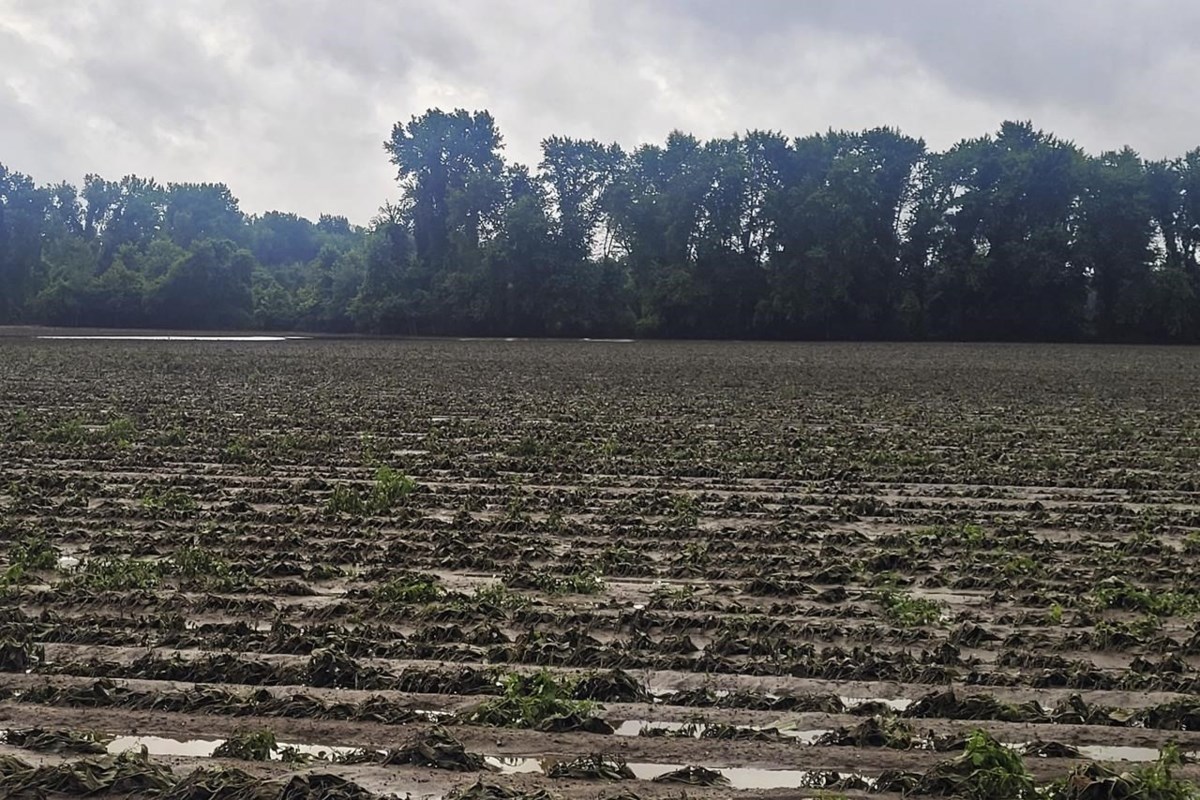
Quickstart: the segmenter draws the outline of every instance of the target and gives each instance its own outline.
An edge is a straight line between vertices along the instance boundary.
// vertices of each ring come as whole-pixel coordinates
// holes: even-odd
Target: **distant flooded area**
[[[131,341],[168,341],[191,342],[274,342],[306,339],[310,337],[296,336],[249,335],[39,335],[34,338],[45,340],[90,340]]]

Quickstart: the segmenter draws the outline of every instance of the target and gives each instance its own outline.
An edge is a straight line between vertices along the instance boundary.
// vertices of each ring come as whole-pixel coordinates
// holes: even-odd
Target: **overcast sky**
[[[539,141],[550,133],[620,142],[625,147],[663,139],[675,127],[708,138],[761,127],[802,135],[828,129],[894,125],[938,148],[997,129],[1003,119],[1027,119],[1094,152],[1129,144],[1150,157],[1176,156],[1200,144],[1200,2],[1191,0],[463,0],[0,0],[0,162],[45,184],[96,172],[114,179],[131,172],[165,181],[225,181],[250,213],[279,208],[304,214],[340,213],[365,223],[383,201],[397,196],[393,171],[381,146],[394,124],[432,107],[489,109],[505,137],[507,158],[536,166]]]

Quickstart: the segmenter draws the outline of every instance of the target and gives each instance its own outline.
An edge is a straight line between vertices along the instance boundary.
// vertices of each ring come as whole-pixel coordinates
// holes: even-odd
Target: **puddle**
[[[728,788],[738,790],[759,790],[801,788],[807,788],[817,781],[823,773],[819,771],[736,767],[707,767],[718,771],[731,782]],[[629,762],[628,767],[639,780],[651,780],[669,772],[685,768],[685,764],[669,764]],[[841,773],[842,778],[858,777],[871,786],[875,783],[874,779],[851,773]]]
[[[772,770],[757,768],[726,768],[719,771],[729,780],[732,789],[745,789],[764,790],[808,787],[824,773],[805,770]],[[869,786],[875,785],[875,779],[852,773],[838,773],[843,778],[858,778]]]
[[[113,739],[108,745],[108,752],[115,755],[128,750],[145,747],[150,755],[204,758],[211,758],[224,739],[202,739],[182,740],[153,736],[124,736]],[[769,789],[805,787],[819,773],[803,770],[748,768],[718,768],[730,782],[730,789]],[[545,758],[485,756],[485,761],[502,774],[544,774],[558,758]],[[686,766],[676,763],[629,762],[628,767],[639,780],[650,780]],[[334,753],[356,752],[359,748],[340,746],[295,744],[280,742],[279,748],[290,747],[317,758],[326,759]],[[271,760],[280,758],[276,752]],[[872,779],[862,778],[870,784]],[[673,723],[658,723],[665,726]]]
[[[678,731],[687,727],[690,723],[640,720],[626,720],[616,727],[614,733],[618,736],[635,737],[640,735],[643,728],[650,730]],[[707,727],[702,724],[694,725],[697,737]]]
[[[107,745],[108,753],[115,755],[128,750],[137,750],[144,747],[151,756],[175,756],[205,758],[212,758],[217,748],[227,740],[221,739],[202,739],[180,740],[170,738],[153,736],[122,736],[114,739]],[[319,759],[326,759],[334,753],[351,753],[361,749],[355,747],[301,744],[280,742],[272,755],[272,760],[279,760],[279,749],[290,748]]]
[[[618,736],[634,737],[640,736],[643,729],[650,731],[659,730],[677,732],[689,727],[694,731],[693,737],[699,739],[708,726],[702,723],[691,723],[664,721],[635,720],[625,720],[616,727],[614,733]],[[827,729],[813,729],[809,730],[789,729],[777,729],[779,734],[786,738],[794,740],[802,744],[812,744],[823,735],[831,731]],[[750,726],[749,730],[760,730]]]
[[[223,743],[223,739],[207,740],[203,739],[179,740],[154,736],[124,736],[113,739],[107,746],[108,752],[114,755],[130,750],[135,750],[145,747],[148,753],[152,755],[165,756],[212,757],[217,747]]]
[[[58,558],[57,563],[58,569],[69,569],[77,567],[81,562],[79,558],[74,556],[65,555]]]
[[[1077,747],[1083,757],[1097,761],[1109,762],[1116,761],[1141,762],[1152,762],[1158,760],[1161,751],[1155,748],[1127,746],[1113,746],[1081,745]],[[1194,752],[1183,755],[1195,756]]]
[[[685,764],[672,764],[629,762],[627,765],[637,778],[641,780],[649,780],[672,771],[685,768]],[[719,770],[724,774],[725,770]]]
[[[304,339],[310,337],[291,336],[248,335],[244,336],[208,336],[186,335],[42,335],[35,338],[45,340],[147,341],[184,342],[275,342]]]
[[[608,338],[584,338],[580,341],[586,342],[599,343],[632,343],[636,340],[632,339]]]
[[[680,691],[690,691],[690,688],[686,689],[662,688],[649,687],[648,690],[654,702],[662,702],[664,697],[675,694]],[[721,689],[711,691],[712,696],[718,699],[726,697],[731,694],[731,690]],[[763,696],[770,698],[774,698],[778,696],[768,693]]]
[[[278,746],[281,748],[291,748],[297,751],[314,757],[320,759],[327,759],[333,754],[346,754],[356,752],[365,748],[343,746],[321,745],[311,745],[281,742]]]
[[[782,736],[795,739],[804,744],[813,744],[820,738],[826,734],[833,732],[829,729],[795,730],[780,729],[779,732]]]
[[[858,697],[840,696],[839,699],[848,710],[870,703],[881,703],[898,712],[902,712],[908,709],[914,701],[907,698],[892,699],[873,697]]]
[[[543,774],[556,759],[543,759],[520,757],[507,757],[485,756],[485,762],[494,767],[502,774]]]
[[[224,739],[197,739],[183,740],[154,736],[122,736],[114,739],[106,746],[110,755],[145,747],[150,755],[202,758],[211,758]],[[717,768],[729,781],[733,789],[773,789],[806,787],[817,773],[806,770],[747,768]],[[1158,749],[1145,747],[1085,745],[1078,748],[1082,757],[1096,761],[1145,763],[1158,760]],[[486,756],[485,761],[503,774],[533,773],[542,775],[558,758],[547,758]],[[291,748],[318,759],[329,759],[332,755],[355,752],[361,749],[356,747],[280,742],[278,748]],[[617,727],[616,736],[637,736],[643,728],[677,731],[683,729],[688,723],[627,720]],[[683,768],[683,764],[631,762],[627,765],[640,780],[650,780],[671,771]],[[782,730],[781,735],[809,744],[828,731],[815,729],[811,730]],[[697,736],[704,729],[704,725],[696,725]],[[272,760],[279,760],[278,749],[272,756]],[[873,780],[859,775],[868,784]],[[1008,746],[1018,748],[1022,745],[1013,744]]]
[[[1100,762],[1122,762],[1145,763],[1157,761],[1160,756],[1160,750],[1151,747],[1096,745],[1075,745],[1082,758]],[[1031,743],[1005,743],[1005,746],[1019,751]],[[1193,758],[1200,757],[1200,752],[1181,752],[1182,756]]]
[[[756,789],[761,790],[795,788],[807,788],[822,775],[821,771],[751,768],[707,767],[717,770],[729,780],[731,789]],[[544,774],[559,758],[487,757],[486,761],[499,769],[502,774],[532,773]],[[683,763],[670,763],[628,762],[627,766],[639,780],[651,780],[667,773],[685,768]],[[852,773],[840,773],[844,778],[859,778],[870,785],[874,785],[875,779]]]
[[[915,701],[909,698],[896,698],[839,696],[839,699],[848,710],[870,703],[882,703],[894,711],[903,712]],[[664,697],[674,693],[676,689],[661,689],[653,687],[649,690],[654,702],[661,703]],[[732,691],[724,689],[712,691],[712,696],[719,700],[730,695]],[[778,700],[786,696],[772,692],[765,692],[760,695],[769,700]]]

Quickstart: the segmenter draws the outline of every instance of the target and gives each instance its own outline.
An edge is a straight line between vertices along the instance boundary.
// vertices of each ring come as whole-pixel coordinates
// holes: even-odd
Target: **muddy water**
[[[702,723],[690,723],[663,721],[655,721],[634,719],[621,722],[615,729],[615,735],[620,736],[634,737],[643,735],[643,730],[649,731],[662,730],[672,732],[682,731],[690,726],[693,738],[700,738],[708,726]],[[776,729],[781,736],[806,744],[811,744],[831,730],[824,729],[798,730],[794,729]]]
[[[675,722],[654,722],[647,720],[635,720],[625,721],[616,726],[614,732],[618,736],[634,737],[640,735],[643,729],[652,730],[679,731],[687,727],[687,723]],[[696,734],[698,737],[705,726],[695,725]]]
[[[1159,758],[1160,752],[1156,748],[1125,746],[1100,746],[1082,745],[1077,747],[1082,757],[1103,762],[1127,761],[1132,762],[1153,762]],[[1195,753],[1186,754],[1195,757]]]
[[[839,699],[849,711],[866,704],[880,703],[897,712],[904,712],[915,701],[909,698],[862,697],[846,696],[839,696]],[[649,691],[655,703],[662,703],[664,696],[671,694],[675,690],[651,687]],[[711,694],[718,699],[728,696],[732,693],[728,690],[716,690]],[[776,700],[780,699],[784,695],[768,692],[762,695],[769,699]]]
[[[805,787],[812,784],[821,773],[802,770],[772,770],[753,768],[727,768],[719,771],[730,780],[731,787],[735,789],[753,789],[760,790]],[[844,778],[859,778],[869,785],[874,785],[874,779],[859,774],[847,773],[839,773]]]
[[[859,706],[872,703],[881,703],[896,711],[901,712],[905,711],[914,701],[907,698],[893,699],[877,697],[858,697],[840,696],[839,698],[843,704],[849,711]]]
[[[111,740],[107,750],[113,754],[144,747],[150,755],[210,758],[225,739],[202,739],[182,740],[153,736],[125,736]],[[730,781],[730,787],[736,789],[766,789],[803,787],[816,773],[803,770],[778,770],[755,768],[719,768],[720,772]],[[556,759],[540,758],[485,756],[486,763],[502,774],[545,774]],[[670,763],[628,762],[628,767],[639,780],[651,780],[669,772],[684,768],[684,764]],[[354,752],[359,748],[323,745],[297,744],[280,742],[278,748],[292,748],[317,758],[328,759],[332,754]],[[278,750],[271,755],[273,759],[279,759]]]
[[[1150,747],[1087,745],[1079,745],[1078,749],[1082,758],[1103,762],[1153,762],[1159,758],[1160,750]],[[625,721],[616,726],[614,735],[628,737],[642,736],[644,731],[662,730],[672,732],[679,732],[690,726],[693,738],[701,738],[707,726],[701,723],[688,723],[668,721],[655,721],[634,719]],[[830,729],[799,730],[795,729],[777,729],[780,735],[803,744],[814,744],[821,736],[830,733]],[[1024,747],[1024,743],[1005,743],[1009,747],[1019,750]],[[1200,753],[1186,753],[1191,757],[1200,757]],[[907,701],[890,701],[902,703]]]
[[[223,739],[209,740],[202,739],[180,740],[154,736],[121,736],[113,739],[107,746],[108,752],[114,755],[130,750],[137,750],[144,747],[150,755],[166,756],[211,757],[219,745],[223,743]]]
[[[554,761],[554,759],[543,759],[516,757],[503,757],[487,756],[484,761],[490,766],[496,769],[502,774],[520,774],[524,773],[537,774],[544,773]]]
[[[107,746],[109,753],[114,755],[129,750],[136,750],[144,747],[149,755],[164,756],[177,756],[207,758],[213,757],[217,748],[227,740],[221,739],[210,740],[204,739],[181,740],[154,736],[124,736],[113,739]],[[327,759],[335,753],[344,753],[356,752],[359,748],[339,746],[303,744],[280,742],[272,755],[273,760],[280,759],[279,750],[286,748],[291,748],[299,752],[321,759]]]
[[[281,336],[259,335],[231,336],[161,335],[42,335],[35,338],[43,340],[84,340],[107,341],[152,341],[175,342],[277,342],[310,338],[299,336]]]
[[[202,739],[182,740],[153,736],[124,736],[113,739],[106,747],[111,754],[145,748],[149,755],[210,758],[225,739]],[[734,767],[717,768],[709,766],[718,770],[730,783],[730,788],[760,790],[809,787],[818,773],[806,770],[773,769]],[[1085,746],[1079,747],[1082,757],[1099,761],[1152,762],[1160,756],[1155,748],[1114,746]],[[500,774],[546,774],[557,758],[485,756],[485,762]],[[326,745],[281,742],[272,754],[272,760],[279,760],[281,748],[290,748],[318,759],[329,760],[333,755],[355,752],[361,748]],[[628,762],[627,766],[639,780],[651,780],[669,772],[684,768],[684,764],[672,763]],[[617,728],[617,736],[635,736],[645,727],[681,730],[685,723],[628,720]],[[780,732],[806,744],[812,744],[826,730]],[[870,785],[874,779],[861,775],[845,775],[860,778]],[[1015,748],[1022,745],[1008,745]]]
[[[748,768],[718,768],[719,772],[729,780],[731,789],[759,789],[801,788],[810,784],[820,773],[804,770]],[[545,773],[553,763],[555,759],[520,758],[489,759],[489,763],[499,766],[501,774],[530,773]],[[652,780],[664,774],[686,768],[682,763],[627,762],[627,766],[639,780]],[[843,774],[844,777],[858,777],[871,784],[873,779],[859,775]]]

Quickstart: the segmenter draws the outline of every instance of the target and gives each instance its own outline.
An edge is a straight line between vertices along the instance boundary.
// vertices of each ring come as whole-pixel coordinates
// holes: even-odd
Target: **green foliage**
[[[304,765],[309,763],[315,758],[312,754],[305,752],[294,746],[282,746],[277,749],[279,759],[282,763],[292,765]],[[322,750],[321,757],[325,754]]]
[[[471,598],[478,603],[497,607],[507,611],[528,609],[532,604],[532,599],[518,592],[513,591],[501,583],[493,583],[477,588]]]
[[[400,504],[409,495],[417,489],[417,484],[413,479],[386,465],[378,468],[375,475],[375,481],[369,500],[369,504],[374,513],[382,513]]]
[[[446,591],[438,585],[436,576],[420,574],[406,574],[372,587],[371,596],[374,602],[386,605],[422,605],[442,600],[446,595]]]
[[[359,443],[363,460],[367,463],[375,463],[379,460],[382,450],[375,436],[365,432],[360,434],[359,439]]]
[[[199,506],[196,500],[185,490],[177,487],[162,489],[151,489],[144,494],[141,500],[141,506],[147,509],[165,511],[177,513],[193,513],[197,511]]]
[[[1088,598],[1093,606],[1100,610],[1115,609],[1140,612],[1158,617],[1164,617],[1193,614],[1200,612],[1200,596],[1189,592],[1165,591],[1155,591],[1133,586],[1117,578],[1111,578],[1094,588]]]
[[[504,585],[514,588],[530,588],[553,594],[596,594],[605,590],[606,584],[599,572],[589,572],[567,575],[559,574],[541,569],[533,569],[517,574],[510,574],[504,578]]]
[[[137,430],[133,421],[126,417],[117,417],[106,423],[100,435],[103,440],[116,444],[120,447],[126,447],[136,439]]]
[[[1029,576],[1037,573],[1040,569],[1040,563],[1030,556],[1021,554],[1012,555],[1005,560],[1001,568],[1005,575],[1011,577]]]
[[[37,533],[26,535],[14,543],[8,553],[8,558],[10,565],[18,566],[26,570],[47,570],[56,568],[59,556],[59,550],[50,543],[44,534]]]
[[[80,444],[89,440],[89,433],[82,421],[76,418],[71,418],[60,422],[45,432],[42,437],[44,441],[57,444]]]
[[[162,565],[157,562],[107,556],[87,559],[63,581],[63,585],[80,587],[95,591],[122,591],[152,589],[159,584],[162,574]]]
[[[27,572],[49,570],[58,567],[59,550],[49,542],[43,533],[25,535],[12,544],[8,552],[8,565],[0,579],[0,586],[19,583],[25,576]]]
[[[338,484],[333,488],[325,506],[327,511],[333,513],[342,513],[356,515],[364,514],[367,507],[361,495],[353,487],[343,484]]]
[[[688,564],[698,566],[710,563],[710,542],[706,540],[704,541],[692,541],[687,543],[683,549],[683,558]],[[689,527],[695,527],[694,516],[691,521],[687,523]]]
[[[593,716],[600,706],[594,702],[573,699],[572,694],[577,680],[572,678],[556,678],[544,669],[532,674],[509,673],[501,678],[502,695],[487,701],[468,715],[468,720],[475,723],[505,727],[535,728],[549,719],[574,714],[584,718]]]
[[[980,525],[969,524],[962,527],[960,533],[961,540],[964,545],[969,548],[976,548],[982,546],[986,540],[986,533]]]
[[[1034,782],[1019,752],[1000,743],[981,730],[976,730],[969,736],[963,756],[964,770],[963,778],[957,785],[958,795],[971,800],[994,800],[998,798],[1022,799],[1035,797]]]
[[[700,506],[695,497],[690,494],[679,494],[674,497],[672,503],[672,522],[676,525],[686,528],[693,528],[698,524],[700,513]]]
[[[235,732],[214,750],[213,756],[219,758],[229,758],[252,761],[265,761],[270,760],[274,752],[279,748],[274,733],[268,730]]]
[[[237,436],[232,439],[223,449],[221,453],[221,458],[224,463],[247,463],[251,458],[251,450],[250,445],[245,437]]]
[[[136,425],[129,417],[118,416],[99,426],[85,424],[83,420],[75,417],[61,420],[41,434],[42,441],[57,444],[110,444],[123,448],[129,446],[137,437]]]
[[[1189,781],[1176,777],[1173,770],[1184,762],[1177,744],[1169,743],[1161,751],[1157,760],[1148,764],[1140,764],[1127,771],[1117,773],[1097,764],[1087,764],[1076,768],[1067,778],[1056,781],[1037,795],[1044,800],[1086,800],[1090,798],[1135,798],[1139,800],[1193,800],[1200,795],[1200,787]]]
[[[1195,783],[1174,777],[1172,770],[1183,764],[1183,759],[1178,745],[1172,742],[1163,747],[1157,760],[1151,764],[1139,766],[1132,770],[1133,780],[1137,788],[1136,796],[1145,800],[1194,800],[1200,793],[1200,789]]]
[[[887,618],[895,624],[906,627],[914,627],[934,624],[940,619],[944,606],[938,602],[924,598],[915,597],[908,593],[894,588],[884,588],[877,593],[877,599],[882,607]]]
[[[417,490],[418,484],[410,477],[386,465],[376,470],[374,483],[365,496],[353,487],[345,484],[340,484],[334,487],[326,503],[326,510],[332,513],[342,513],[358,515],[369,514],[384,514],[403,503],[407,497]]]
[[[394,126],[385,146],[404,196],[361,229],[330,215],[315,222],[282,211],[247,217],[227,185],[212,183],[161,184],[131,175],[116,181],[88,174],[82,186],[37,186],[29,177],[0,167],[0,321],[107,327],[310,329],[415,334],[831,339],[1022,339],[1200,341],[1200,277],[1193,258],[1200,241],[1194,204],[1200,152],[1149,163],[1127,148],[1094,156],[1026,122],[1004,122],[995,133],[961,141],[941,153],[928,152],[925,143],[888,127],[793,137],[762,131],[704,141],[679,131],[630,151],[591,140],[548,136],[537,171],[503,161],[501,134],[488,111],[432,109]],[[530,439],[515,444],[514,455],[554,457],[555,443]],[[129,431],[111,431],[109,442],[130,444]],[[69,424],[53,435],[85,442]]]
[[[210,590],[227,590],[247,580],[245,575],[235,573],[226,560],[207,548],[196,546],[185,546],[177,550],[166,563],[166,570],[179,577],[185,584],[194,585]]]
[[[696,592],[696,587],[691,584],[662,584],[654,586],[651,592],[651,600],[654,605],[666,608],[671,608],[676,604],[685,602],[693,598]]]

